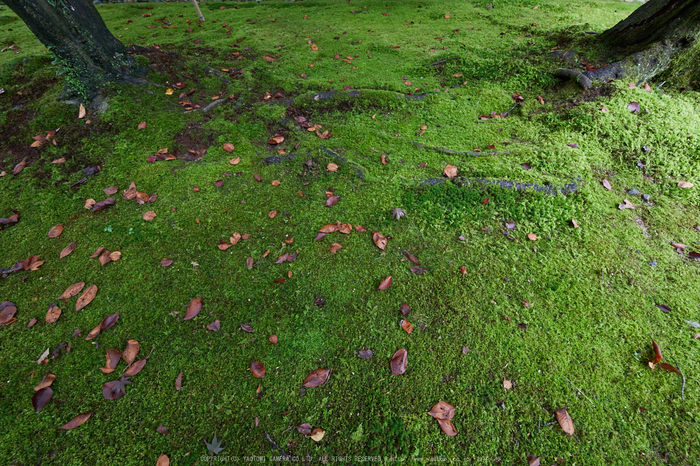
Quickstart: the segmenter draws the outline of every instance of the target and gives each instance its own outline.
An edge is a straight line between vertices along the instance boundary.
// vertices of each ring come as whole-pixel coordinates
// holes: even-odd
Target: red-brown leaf
[[[654,354],[654,359],[652,360],[652,364],[656,364],[662,361],[662,356],[660,348],[658,344],[653,340],[652,341],[653,348]]]
[[[115,204],[115,198],[109,198],[105,200],[94,204],[92,208],[92,212],[97,212],[102,210]]]
[[[106,360],[105,367],[99,368],[105,373],[109,373],[113,372],[121,358],[121,354],[118,350],[114,349],[108,349],[106,353]]]
[[[312,428],[308,423],[304,423],[297,427],[298,432],[304,435],[310,435],[312,430]]]
[[[110,196],[116,194],[118,191],[118,187],[115,185],[108,187],[103,189],[103,191],[106,195]]]
[[[573,435],[574,431],[573,421],[572,420],[566,409],[562,408],[556,411],[556,416],[557,420],[562,428],[563,431],[569,435]]]
[[[82,290],[85,285],[85,282],[78,282],[71,285],[66,289],[62,295],[57,298],[59,299],[69,299],[78,294]]]
[[[51,238],[55,238],[59,236],[60,236],[64,229],[63,225],[62,224],[58,224],[50,229],[48,233],[48,237]]]
[[[405,254],[409,261],[415,265],[418,266],[422,265],[421,264],[419,260],[409,252],[405,250]]]
[[[335,224],[330,224],[326,225],[319,230],[320,233],[324,233],[325,234],[335,232],[339,230],[340,226],[340,222],[339,222]]]
[[[253,268],[254,260],[252,257],[248,257],[246,260],[246,265],[248,269],[252,269]]]
[[[61,310],[56,304],[53,304],[49,306],[46,317],[45,319],[47,323],[54,323],[57,321],[60,316],[62,311]]]
[[[456,436],[457,432],[451,420],[446,420],[438,419],[438,422],[440,427],[445,434],[449,436]]]
[[[160,263],[162,267],[167,267],[173,264],[173,259],[169,258],[163,258]]]
[[[60,260],[61,259],[71,254],[76,248],[76,243],[72,242],[62,250],[59,256]]]
[[[387,238],[375,230],[373,233],[373,240],[377,247],[378,247],[384,251],[387,245]]]
[[[99,325],[92,330],[91,330],[85,338],[85,340],[89,340],[96,337],[101,331],[101,325]]]
[[[186,313],[184,320],[190,320],[198,315],[202,308],[202,297],[200,296],[191,300],[187,308]]]
[[[389,276],[383,280],[382,281],[379,286],[378,289],[379,290],[385,290],[392,285],[392,276]]]
[[[15,166],[13,170],[13,175],[17,175],[18,174],[25,168],[26,164],[26,163],[24,160],[15,165]]]
[[[113,313],[115,314],[111,314],[104,318],[100,325],[101,332],[107,330],[116,324],[116,323],[119,319],[120,315],[119,313]]]
[[[264,364],[260,362],[256,361],[254,361],[250,363],[250,369],[253,376],[257,378],[264,378],[266,370]]]
[[[446,402],[440,401],[427,413],[436,419],[449,420],[453,419],[455,407]]]
[[[308,376],[304,379],[303,385],[308,388],[317,387],[322,385],[328,380],[331,370],[329,369],[322,369],[320,368],[310,372]]]
[[[147,361],[146,359],[140,359],[129,366],[126,371],[123,375],[125,377],[129,377],[133,376],[137,374],[142,370],[145,365]]]
[[[324,205],[329,207],[334,205],[340,200],[340,196],[334,195],[330,197],[329,197],[325,203],[326,204]]]
[[[336,254],[338,250],[342,249],[343,247],[341,244],[337,243],[332,243],[330,246],[330,251],[332,254]]]
[[[53,396],[53,392],[51,388],[47,387],[36,391],[32,398],[32,404],[35,410],[35,413],[39,413],[49,402]]]
[[[208,325],[207,326],[206,328],[211,331],[219,331],[220,329],[220,322],[218,319]]]
[[[80,296],[76,302],[76,311],[79,311],[86,307],[89,303],[90,304],[95,297],[98,290],[97,285],[92,285]],[[82,285],[81,288],[82,290]]]
[[[180,372],[176,378],[175,381],[175,387],[178,392],[181,391],[182,383],[182,377],[183,373],[181,370]]]
[[[277,344],[278,343],[278,339],[277,335],[274,335],[274,334],[269,337],[269,341],[273,344]]]
[[[400,375],[405,373],[407,362],[407,351],[404,349],[399,349],[392,357],[390,363],[391,371],[392,375]]]
[[[253,331],[253,327],[247,324],[240,324],[241,329],[245,331],[245,332],[252,333]]]
[[[128,365],[132,364],[135,360],[138,353],[140,349],[140,345],[138,341],[134,340],[128,340],[126,349],[124,351],[121,356]]]
[[[57,377],[53,374],[49,373],[43,377],[40,383],[35,387],[34,388],[35,391],[38,391],[42,389],[50,386],[56,378]]]
[[[93,412],[87,412],[78,415],[67,423],[59,428],[66,430],[70,430],[80,426],[88,420],[91,416]]]

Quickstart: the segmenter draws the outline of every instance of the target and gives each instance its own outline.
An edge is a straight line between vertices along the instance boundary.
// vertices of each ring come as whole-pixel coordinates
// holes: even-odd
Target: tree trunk
[[[66,72],[65,86],[66,90],[64,97],[79,97],[90,100],[98,94],[101,86],[110,81],[129,80],[136,69],[135,61],[127,54],[125,46],[111,34],[91,0],[3,0],[5,4],[17,14],[42,43],[46,46]]]
[[[700,89],[700,47],[698,39],[700,38],[700,0],[651,0],[640,7],[627,18],[602,34],[601,38],[607,49],[623,59],[608,66],[586,74],[589,78],[602,80],[624,78],[642,82],[657,78],[667,80],[678,86],[693,89]]]

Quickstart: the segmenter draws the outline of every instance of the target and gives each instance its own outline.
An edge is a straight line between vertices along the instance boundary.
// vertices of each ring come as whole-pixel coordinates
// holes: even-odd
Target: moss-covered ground
[[[148,86],[110,85],[105,91],[107,105],[78,120],[78,107],[58,101],[64,80],[49,55],[5,6],[0,11],[0,172],[0,218],[19,210],[19,221],[0,230],[0,269],[37,254],[45,263],[35,271],[18,271],[0,280],[0,298],[17,304],[16,321],[0,328],[0,464],[152,464],[165,453],[174,465],[210,464],[204,440],[221,439],[223,456],[296,457],[299,461],[363,463],[362,454],[422,463],[434,461],[527,464],[528,455],[540,456],[543,465],[696,464],[700,459],[700,341],[691,322],[700,322],[698,262],[689,255],[700,240],[700,94],[652,81],[650,92],[626,82],[600,83],[587,91],[552,77],[558,67],[578,68],[597,49],[592,36],[627,16],[637,4],[606,1],[435,1],[322,1],[201,4],[207,22],[199,24],[191,3],[98,5],[109,28],[133,49],[133,56],[147,71]],[[128,339],[138,340],[147,363],[118,400],[104,399],[101,385],[118,378],[126,363],[110,374],[102,373],[107,348],[124,349]],[[57,296],[79,280],[99,287],[94,301],[81,311]],[[427,413],[441,399],[455,406],[456,437],[447,437]],[[32,406],[33,389],[48,372],[56,375],[51,402],[36,415]],[[648,365],[655,339],[667,362],[678,366],[686,378],[682,397],[682,377]],[[338,221],[366,227],[367,233],[332,233],[315,243],[319,228]],[[118,186],[115,206],[96,213],[84,209],[86,199],[105,200],[104,187]],[[121,198],[131,182],[158,200],[144,206]],[[323,387],[302,388],[305,375],[319,367],[333,370]],[[392,377],[388,360],[401,347],[408,351],[407,373]],[[113,312],[121,315],[116,325],[86,342],[87,333]],[[89,257],[100,246],[123,255],[106,266]],[[571,415],[576,432],[565,435],[554,416],[561,407]],[[304,129],[295,118],[301,116],[333,133],[328,140]],[[69,341],[71,350],[38,366],[39,355]],[[303,422],[327,432],[319,443],[296,431]],[[188,302],[201,295],[204,307],[195,319],[183,321]],[[86,424],[68,432],[58,427],[84,412],[93,412]],[[413,334],[401,329],[399,306],[408,302]],[[216,246],[235,232],[251,235],[223,252]],[[56,323],[45,323],[46,309],[55,302],[64,311]],[[165,147],[179,159],[149,163],[146,159]],[[268,369],[263,380],[251,376],[250,361],[261,361]],[[32,148],[33,137],[59,128],[54,140]],[[383,251],[372,242],[373,230],[392,237]],[[480,118],[512,109],[514,92],[525,97],[505,118]],[[420,259],[423,275],[413,274],[405,250]],[[201,107],[187,113],[177,96],[194,89],[186,99]],[[206,113],[200,111],[216,96],[230,99]],[[447,164],[457,167],[457,177],[447,182],[442,173]],[[551,54],[578,51],[573,65]],[[341,198],[332,208],[324,205],[330,190]],[[58,239],[46,234],[57,223],[65,227]],[[283,253],[297,253],[296,261],[276,264]],[[60,251],[73,241],[78,248],[61,260]],[[510,189],[506,181],[545,188]],[[387,275],[394,278],[388,290],[376,289]],[[286,139],[278,146],[266,143],[277,133]],[[357,357],[364,347],[374,352],[371,360]],[[396,207],[407,213],[398,222],[391,214]],[[283,150],[281,163],[263,163]],[[334,255],[328,250],[333,241],[344,246]],[[23,160],[27,167],[15,176],[12,169]],[[629,102],[640,102],[640,113],[629,111]],[[627,198],[637,209],[617,209]],[[98,166],[99,172],[87,176],[81,169]],[[149,210],[158,214],[151,222],[141,218]],[[681,255],[670,242],[688,245]],[[219,319],[218,333],[205,327]],[[174,383],[182,371],[181,391]]]

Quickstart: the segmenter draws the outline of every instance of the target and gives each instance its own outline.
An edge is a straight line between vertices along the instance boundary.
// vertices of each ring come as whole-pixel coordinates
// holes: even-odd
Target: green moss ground
[[[0,299],[17,303],[17,322],[0,329],[0,464],[153,464],[162,452],[175,464],[207,464],[205,443],[216,433],[225,448],[221,455],[274,457],[280,455],[265,433],[288,454],[315,458],[368,454],[477,463],[526,464],[528,453],[542,457],[542,464],[696,464],[699,460],[699,341],[689,321],[700,321],[698,262],[676,252],[669,242],[681,242],[696,250],[700,177],[700,95],[652,82],[652,93],[615,82],[584,92],[551,76],[562,63],[549,55],[554,46],[566,51],[586,31],[602,31],[630,13],[637,5],[600,1],[552,2],[460,2],[414,1],[320,2],[202,3],[207,22],[198,27],[192,4],[130,4],[97,6],[111,30],[126,43],[148,48],[137,60],[148,68],[151,86],[111,85],[106,91],[108,107],[104,114],[89,110],[90,126],[76,118],[77,108],[57,101],[63,82],[46,51],[5,6],[0,11],[0,49],[12,42],[21,50],[0,52],[0,167],[0,218],[21,210],[19,223],[0,231],[0,268],[38,253],[46,263],[37,271],[16,273],[0,281]],[[106,349],[123,349],[128,339],[137,339],[149,362],[118,401],[105,400],[100,387],[121,373],[102,374]],[[428,186],[451,163],[465,179],[507,180],[559,187],[576,181],[577,192],[557,195],[448,182]],[[95,300],[79,313],[72,298],[55,324],[44,324],[45,311],[69,284],[80,281],[100,287]],[[209,113],[185,113],[166,89],[180,80],[196,92],[188,98],[203,107],[216,95],[235,97]],[[210,148],[200,161],[145,162],[160,148],[185,151],[189,140]],[[456,437],[445,437],[427,411],[441,399],[455,406]],[[666,361],[678,364],[687,379],[682,401],[680,376],[648,367],[652,338],[660,344]],[[48,372],[55,374],[53,401],[36,415],[31,407],[33,388]],[[363,225],[368,231],[313,240],[319,227],[337,221]],[[282,148],[299,155],[280,164],[264,165],[262,158],[278,154],[265,142],[278,130],[285,132]],[[95,214],[82,208],[86,198],[104,199],[103,187],[119,186],[115,207]],[[119,323],[90,342],[70,336],[79,327],[85,335],[108,314],[119,312]],[[131,183],[159,199],[149,206],[122,200],[121,193]],[[300,391],[307,372],[320,367],[333,369],[325,386]],[[334,133],[327,141],[301,129],[292,117],[302,115]],[[392,377],[388,360],[399,347],[408,350],[407,374]],[[71,351],[42,366],[35,362],[44,350],[70,341]],[[104,266],[89,257],[100,245],[122,253],[122,259]],[[568,437],[555,422],[554,411],[563,407],[571,414],[577,432]],[[514,91],[526,98],[507,118],[479,122],[479,115],[510,110]],[[58,128],[57,144],[31,149],[32,136]],[[295,431],[304,422],[327,431],[319,444]],[[204,308],[194,320],[182,321],[189,300],[202,295]],[[57,428],[86,410],[94,413],[82,427],[66,432]],[[405,301],[411,306],[412,335],[401,330],[399,307]],[[252,236],[223,252],[215,246],[235,231]],[[404,250],[419,257],[426,274],[411,274]],[[209,74],[202,67],[247,70],[238,78]],[[393,237],[383,252],[370,239],[374,229]],[[254,359],[267,366],[265,379],[255,379],[247,368]],[[84,167],[100,164],[101,173],[76,186]],[[334,207],[323,206],[330,186],[342,198]],[[294,263],[274,264],[279,254],[299,251]],[[61,222],[66,229],[58,239],[47,239],[47,230]],[[324,102],[312,96],[333,87],[340,92]],[[62,260],[57,255],[73,240],[78,249]],[[13,166],[25,157],[28,163],[22,174],[11,176]],[[415,142],[465,153],[453,154],[420,148]],[[631,114],[626,105],[633,100],[649,113]],[[652,197],[648,204],[626,191],[633,188]],[[380,280],[393,275],[390,289],[377,291]],[[364,346],[375,352],[371,360],[356,357]],[[390,214],[395,206],[408,214],[398,222]],[[408,100],[402,93],[428,93],[423,100]],[[222,323],[219,333],[204,328],[217,318]],[[328,251],[331,241],[344,245],[335,256]],[[626,197],[637,210],[616,209]],[[150,223],[141,218],[148,209],[159,215]],[[236,145],[233,155],[221,149],[225,141]],[[679,189],[679,180],[695,183],[694,189]],[[160,267],[162,257],[174,258],[172,267]],[[324,169],[332,161],[341,167],[335,174]],[[182,392],[173,383],[182,370]],[[504,236],[509,219],[518,227]],[[262,98],[280,91],[286,99]],[[161,422],[171,434],[155,432]]]

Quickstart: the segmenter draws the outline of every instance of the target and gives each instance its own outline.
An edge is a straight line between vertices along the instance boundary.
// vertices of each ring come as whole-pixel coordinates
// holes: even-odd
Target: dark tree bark
[[[609,66],[584,74],[593,79],[602,79],[631,78],[641,82],[657,78],[667,80],[681,87],[700,89],[700,0],[650,0],[633,12],[630,16],[602,34],[601,39],[606,48],[620,60]]]
[[[125,47],[108,29],[91,0],[3,0],[29,28],[57,59],[65,71],[66,77],[66,88],[65,97],[81,97],[85,99],[91,99],[97,95],[101,86],[111,81],[131,80],[136,68],[134,60],[128,55]]]

